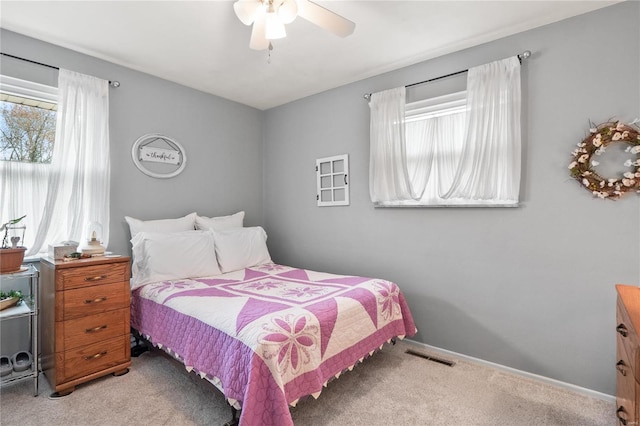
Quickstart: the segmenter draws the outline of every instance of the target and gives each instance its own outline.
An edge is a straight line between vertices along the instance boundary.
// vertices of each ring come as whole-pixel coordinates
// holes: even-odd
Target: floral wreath
[[[592,127],[589,134],[577,147],[572,153],[572,161],[568,168],[572,176],[591,192],[594,196],[616,200],[626,193],[635,191],[640,193],[640,130],[632,123],[627,125],[617,121],[603,123]],[[607,146],[615,142],[623,142],[631,145],[624,150],[638,156],[635,161],[629,159],[624,163],[624,167],[633,167],[632,171],[625,172],[621,178],[604,178],[592,169],[600,163],[593,159],[594,155],[598,156],[605,152]]]

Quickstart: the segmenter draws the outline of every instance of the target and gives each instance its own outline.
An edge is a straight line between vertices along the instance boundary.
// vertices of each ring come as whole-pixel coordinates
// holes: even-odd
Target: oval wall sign
[[[186,153],[182,145],[174,139],[160,134],[146,134],[136,140],[132,147],[132,158],[134,163],[139,170],[150,177],[159,178],[170,178],[178,175],[184,170],[187,158]]]

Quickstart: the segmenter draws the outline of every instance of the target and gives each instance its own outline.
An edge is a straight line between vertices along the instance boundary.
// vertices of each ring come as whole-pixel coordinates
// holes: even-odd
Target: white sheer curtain
[[[433,117],[426,119],[407,122],[407,143],[408,157],[417,160],[409,162],[411,181],[415,191],[422,194],[419,200],[418,204],[434,205],[447,204],[451,202],[442,198],[450,189],[458,167],[464,139],[465,120],[466,114],[462,112],[453,114]],[[409,202],[403,204],[417,204]]]
[[[372,94],[369,104],[371,112],[370,129],[370,195],[372,202],[377,203],[398,200],[415,199],[416,195],[412,189],[407,166],[405,132],[405,115],[406,93],[405,86]]]
[[[521,132],[520,128],[521,96],[520,64],[517,57],[513,57],[469,69],[467,81],[467,129],[464,147],[456,175],[449,191],[442,196],[446,198],[460,198],[474,200],[489,200],[497,203],[516,204],[519,198],[521,163]]]
[[[56,243],[65,240],[86,241],[86,228],[89,222],[99,222],[103,227],[102,244],[108,246],[109,227],[110,156],[109,151],[109,114],[108,81],[66,70],[60,68],[58,86],[58,107],[55,142],[49,177],[44,210],[33,245],[26,254],[31,255],[46,251],[48,244]]]
[[[21,162],[15,161],[0,161],[0,217],[3,223],[15,218],[26,216],[19,224],[26,225],[25,240],[18,244],[29,248],[33,246],[34,237],[45,203],[50,164]]]
[[[521,150],[520,121],[521,97],[520,66],[517,56],[470,69],[468,74],[466,112],[452,114],[405,122],[405,88],[400,88],[373,94],[370,101],[371,119],[370,193],[373,203],[385,205],[476,205],[481,204],[516,205],[519,198]]]

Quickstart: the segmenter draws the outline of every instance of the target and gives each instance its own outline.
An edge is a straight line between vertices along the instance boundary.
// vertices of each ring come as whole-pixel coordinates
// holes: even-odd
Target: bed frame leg
[[[238,413],[238,410],[232,406],[231,407],[232,415],[232,419],[228,422],[223,425],[224,426],[237,426],[239,423],[239,418],[237,417]]]
[[[145,341],[135,329],[131,328],[131,333],[135,340],[135,345],[131,349],[131,357],[137,357],[141,355],[145,352],[150,350],[149,346],[147,345]]]

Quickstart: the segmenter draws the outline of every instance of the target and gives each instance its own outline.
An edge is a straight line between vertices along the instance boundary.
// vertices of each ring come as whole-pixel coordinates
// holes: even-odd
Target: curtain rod
[[[35,61],[28,59],[5,53],[0,51],[0,55],[5,56],[16,59],[31,63],[45,67],[57,70],[61,69],[58,67]],[[113,81],[109,80],[109,85],[115,88],[119,87],[121,82],[117,81]]]
[[[455,72],[445,75],[418,82],[406,85],[405,84],[405,88],[407,88],[427,83],[454,76],[465,73],[469,71],[469,69],[459,71]],[[523,59],[528,59],[531,55],[531,51],[527,50],[522,53],[517,55],[518,59],[521,64]],[[364,99],[369,101],[371,97],[371,92],[363,95]]]

